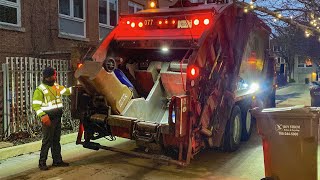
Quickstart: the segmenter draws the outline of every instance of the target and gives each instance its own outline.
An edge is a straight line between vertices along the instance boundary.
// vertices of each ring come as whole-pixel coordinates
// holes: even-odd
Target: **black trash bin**
[[[311,105],[313,107],[320,107],[320,83],[316,82],[312,82],[312,85],[310,89]]]
[[[262,139],[263,147],[265,171],[265,175],[267,179],[278,180],[317,180],[317,157],[318,137],[319,109],[311,108],[289,107],[287,108],[274,108],[252,111],[253,116],[257,119],[258,132]]]

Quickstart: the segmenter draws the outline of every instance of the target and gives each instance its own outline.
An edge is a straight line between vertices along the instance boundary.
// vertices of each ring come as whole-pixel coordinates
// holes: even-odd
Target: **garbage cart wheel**
[[[264,177],[266,178],[262,178],[261,180],[276,180],[272,177]]]
[[[235,106],[232,111],[231,116],[228,122],[227,123],[224,136],[223,145],[223,150],[229,152],[231,152],[237,150],[239,147],[241,139],[242,126],[241,115],[241,111],[239,107],[237,106]]]
[[[253,118],[249,110],[250,110],[249,107],[244,110],[246,111],[242,111],[242,130],[241,139],[242,141],[246,141],[249,140],[250,137],[252,132],[253,124]]]
[[[110,72],[114,71],[114,70],[116,67],[116,62],[113,58],[109,58],[104,60],[102,65],[105,70],[110,73]]]

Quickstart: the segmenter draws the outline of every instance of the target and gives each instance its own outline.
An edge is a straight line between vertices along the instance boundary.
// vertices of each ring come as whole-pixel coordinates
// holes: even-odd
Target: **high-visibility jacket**
[[[53,86],[49,86],[42,83],[38,86],[34,92],[33,96],[33,100],[32,107],[34,111],[36,111],[37,116],[41,117],[49,112],[58,109],[62,109],[63,105],[61,95],[70,95],[72,90],[71,91],[71,87],[69,88],[65,88],[64,86],[58,85],[56,82]]]

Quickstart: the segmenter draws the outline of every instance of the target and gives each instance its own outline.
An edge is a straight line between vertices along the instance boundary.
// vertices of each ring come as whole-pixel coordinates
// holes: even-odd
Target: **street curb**
[[[42,142],[40,141],[33,142],[25,144],[9,147],[0,149],[0,160],[2,160],[13,157],[29,153],[40,151]],[[66,144],[73,142],[75,142],[77,137],[77,133],[71,133],[73,134],[69,134],[61,136],[61,140],[60,141],[61,145]]]

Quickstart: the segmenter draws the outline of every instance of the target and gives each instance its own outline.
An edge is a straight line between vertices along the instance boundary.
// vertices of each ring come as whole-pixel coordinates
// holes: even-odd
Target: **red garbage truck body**
[[[179,3],[167,8],[143,10],[135,14],[121,16],[118,24],[111,33],[107,35],[95,51],[90,61],[84,61],[82,66],[76,71],[75,75],[81,85],[77,87],[72,114],[81,120],[77,142],[87,148],[96,149],[102,148],[121,152],[125,151],[99,145],[93,140],[104,137],[123,137],[136,141],[137,146],[153,154],[149,156],[148,154],[136,152],[130,152],[143,157],[155,158],[154,154],[160,152],[171,157],[160,159],[183,165],[188,164],[193,157],[204,148],[210,148],[219,147],[226,151],[235,151],[239,146],[241,142],[249,139],[252,129],[252,119],[250,109],[257,106],[270,107],[274,106],[275,97],[274,80],[274,63],[268,52],[270,28],[263,23],[254,13],[245,13],[243,9],[230,2],[217,4],[213,3]]]

